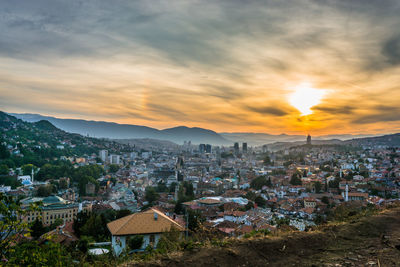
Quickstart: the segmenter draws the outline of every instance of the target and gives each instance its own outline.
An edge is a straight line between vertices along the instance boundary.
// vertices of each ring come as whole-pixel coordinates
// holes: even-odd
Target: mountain
[[[267,144],[271,144],[277,142],[302,142],[306,140],[306,135],[290,135],[284,134],[276,135],[264,133],[245,133],[247,132],[242,133],[220,133],[220,135],[226,139],[230,140],[233,142],[247,142],[249,145],[256,146]],[[343,141],[346,140],[357,138],[369,137],[373,137],[375,135],[360,135],[343,134],[339,135],[333,135],[313,136],[312,139],[315,140],[327,140],[338,139]]]
[[[348,140],[343,143],[357,146],[385,146],[396,147],[400,147],[400,133],[386,135],[374,137],[360,138]]]
[[[12,113],[11,115],[28,122],[36,122],[42,120],[46,120],[50,122],[56,127],[68,132],[81,134],[82,135],[88,135],[94,137],[116,139],[140,139],[145,138],[163,140],[174,142],[181,145],[184,141],[190,141],[194,144],[205,143],[216,145],[228,145],[232,143],[213,131],[196,127],[192,128],[182,126],[161,130],[144,126],[124,124],[119,124],[110,122],[82,120],[78,119],[62,119],[48,116],[44,116],[37,114],[18,114]]]

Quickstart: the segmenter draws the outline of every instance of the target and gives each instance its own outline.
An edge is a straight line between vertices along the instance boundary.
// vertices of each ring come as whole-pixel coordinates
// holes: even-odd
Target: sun
[[[326,91],[322,89],[317,89],[312,87],[310,83],[302,83],[292,89],[294,90],[292,94],[290,94],[288,100],[291,105],[300,111],[302,116],[311,115],[313,112],[310,108],[319,104],[326,93]]]

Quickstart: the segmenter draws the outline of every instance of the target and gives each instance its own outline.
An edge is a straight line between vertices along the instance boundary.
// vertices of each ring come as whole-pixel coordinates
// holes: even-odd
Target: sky
[[[181,125],[206,128],[221,132],[251,132],[324,135],[329,134],[376,134],[400,132],[400,0],[263,1],[241,0],[162,1],[56,0],[1,0],[0,5],[0,110],[21,113],[36,113],[63,118],[79,118],[149,126],[161,129]]]

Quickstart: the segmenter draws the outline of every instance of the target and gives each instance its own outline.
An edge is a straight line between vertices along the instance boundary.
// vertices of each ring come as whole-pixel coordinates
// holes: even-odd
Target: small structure
[[[140,235],[143,236],[143,241],[141,249],[144,249],[150,245],[154,248],[156,247],[162,233],[168,231],[172,228],[174,228],[181,232],[185,231],[185,228],[158,210],[151,208],[151,209],[138,213],[132,214],[111,222],[107,224],[107,226],[112,235],[112,246],[113,252],[117,257],[126,249],[128,237],[136,235]]]

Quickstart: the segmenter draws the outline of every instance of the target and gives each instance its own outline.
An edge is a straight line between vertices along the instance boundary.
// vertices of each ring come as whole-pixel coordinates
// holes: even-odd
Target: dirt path
[[[203,248],[195,252],[185,252],[182,256],[171,259],[165,258],[155,262],[143,264],[143,266],[267,266],[393,266],[400,266],[400,209],[398,208],[368,218],[364,218],[357,222],[326,228],[322,232],[312,233],[304,233],[296,232],[280,238],[268,238],[257,240],[238,241],[225,247],[219,248]]]

